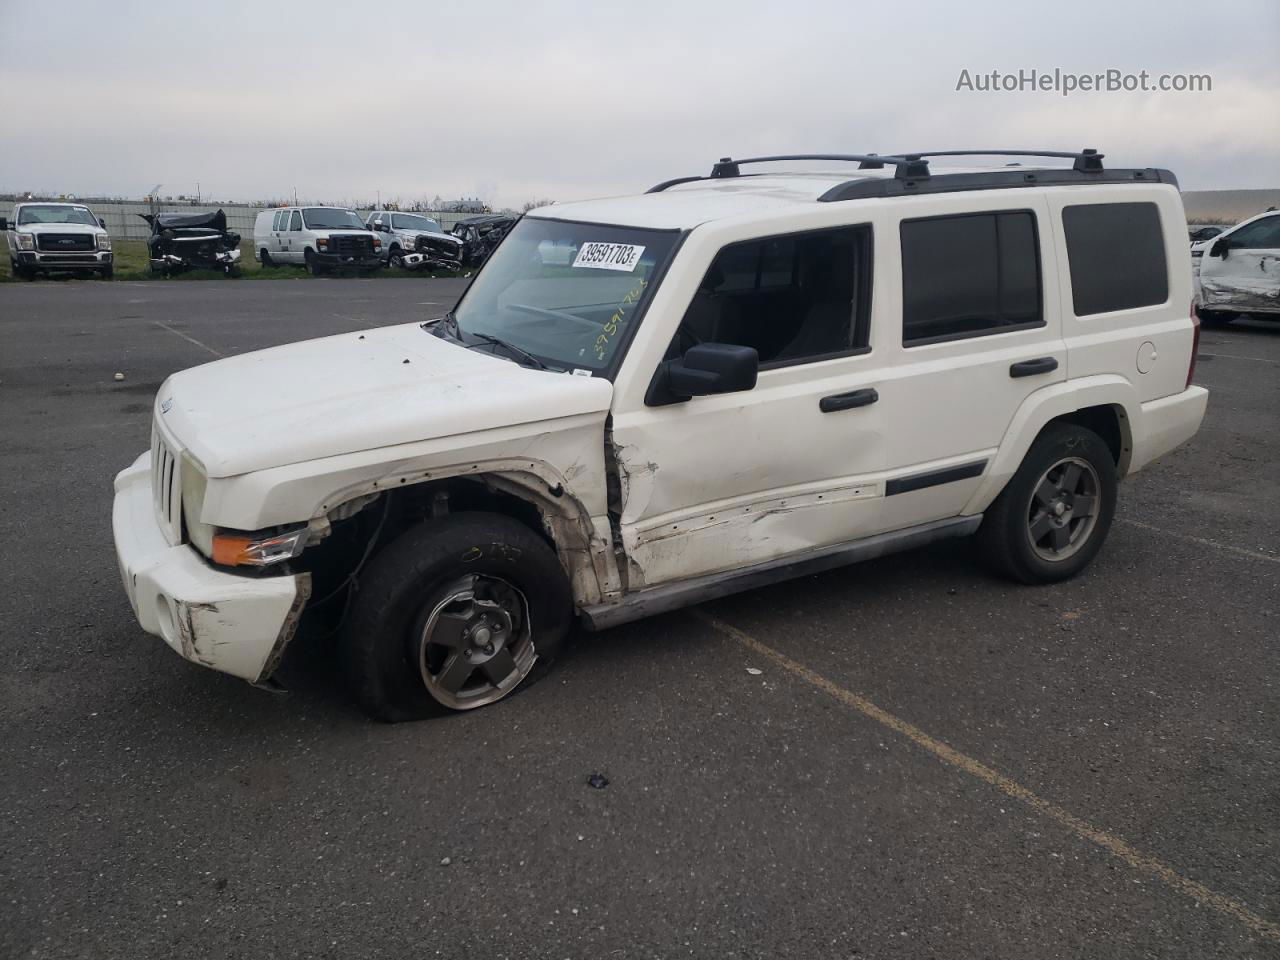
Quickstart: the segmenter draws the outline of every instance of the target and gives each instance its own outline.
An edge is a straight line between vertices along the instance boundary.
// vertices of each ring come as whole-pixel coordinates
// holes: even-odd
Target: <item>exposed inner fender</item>
[[[420,485],[453,479],[465,479],[479,483],[495,491],[517,498],[534,507],[565,571],[577,606],[599,603],[620,596],[621,589],[615,564],[607,515],[597,525],[582,502],[567,490],[560,479],[528,470],[537,466],[527,461],[507,461],[500,465],[525,469],[494,470],[500,463],[493,462],[419,472],[407,477],[394,474],[346,489],[327,498],[321,506],[321,516],[331,517],[353,500],[382,492],[397,493]]]

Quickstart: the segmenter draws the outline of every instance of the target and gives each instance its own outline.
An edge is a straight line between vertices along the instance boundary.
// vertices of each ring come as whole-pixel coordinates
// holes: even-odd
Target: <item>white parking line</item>
[[[1116,522],[1122,523],[1173,538],[1200,545],[1236,554],[1247,558],[1275,563],[1280,563],[1280,556],[1275,556],[1202,538],[1167,530],[1139,521],[1126,518],[1116,518]]]
[[[1276,364],[1280,364],[1280,360],[1236,355],[1218,354],[1200,352],[1197,356],[1208,358],[1218,358],[1239,360],[1243,360]]]
[[[207,351],[216,357],[221,358],[225,358],[224,354],[191,336],[160,321],[154,320],[151,322],[157,326],[170,332]]]
[[[899,734],[936,757],[940,761],[989,785],[1009,798],[1022,803],[1081,837],[1104,849],[1132,868],[1155,877],[1198,902],[1242,924],[1265,939],[1280,943],[1280,926],[1255,913],[1239,900],[1212,890],[1200,883],[1184,876],[1162,861],[1137,849],[1121,839],[1094,826],[977,760],[963,754],[861,696],[840,686],[754,637],[695,608],[690,614],[726,637],[771,660],[790,673],[875,722]]]

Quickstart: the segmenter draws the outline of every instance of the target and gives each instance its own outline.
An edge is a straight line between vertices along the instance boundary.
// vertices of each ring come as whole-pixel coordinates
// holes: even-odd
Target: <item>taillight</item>
[[[1191,300],[1190,315],[1193,325],[1193,340],[1185,387],[1190,387],[1195,371],[1200,339],[1201,323],[1197,313],[1195,301]]]

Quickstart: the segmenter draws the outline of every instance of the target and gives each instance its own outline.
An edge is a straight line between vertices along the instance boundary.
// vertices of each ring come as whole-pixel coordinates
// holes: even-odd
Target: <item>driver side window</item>
[[[1228,237],[1229,246],[1233,249],[1267,249],[1280,248],[1280,215],[1260,220],[1240,229]]]
[[[756,349],[762,369],[815,361],[869,350],[872,230],[866,225],[767,237],[726,246],[717,255],[693,297],[669,349],[667,359],[679,357],[698,343],[727,343]]]

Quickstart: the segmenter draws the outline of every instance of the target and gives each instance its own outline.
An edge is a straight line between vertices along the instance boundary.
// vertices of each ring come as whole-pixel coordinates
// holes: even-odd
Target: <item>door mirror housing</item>
[[[1215,240],[1209,248],[1209,255],[1213,257],[1226,258],[1230,247],[1229,239],[1222,237]]]
[[[672,397],[684,399],[699,396],[752,390],[756,384],[759,364],[758,353],[754,348],[739,345],[720,343],[703,343],[692,347],[680,358],[666,364],[666,389]]]
[[[6,232],[9,228],[7,218],[0,217],[0,232]]]
[[[105,230],[106,229],[105,218],[98,218],[98,223],[101,228]]]

